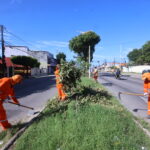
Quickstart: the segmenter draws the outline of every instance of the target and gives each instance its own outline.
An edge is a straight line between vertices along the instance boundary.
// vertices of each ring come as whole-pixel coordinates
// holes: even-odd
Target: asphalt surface
[[[44,108],[47,103],[48,100],[55,96],[56,96],[57,93],[55,80],[55,76],[51,75],[53,76],[43,76],[34,78],[26,79],[20,84],[15,86],[16,96],[21,104],[24,105],[31,107],[35,108],[34,109],[33,111],[29,109],[18,106],[11,104],[5,103],[4,106],[6,108],[7,116],[8,120],[13,124],[15,124],[19,122],[25,122],[30,118],[32,118],[34,114],[36,114]]]
[[[37,113],[44,108],[47,102],[50,98],[52,98],[57,95],[57,93],[55,81],[55,76],[41,76],[41,77],[26,79],[19,85],[15,86],[16,95],[20,103],[27,106],[35,108],[34,109],[34,111],[18,106],[6,103],[4,105],[5,108],[7,113],[8,119],[12,124],[16,124],[18,122],[26,122],[29,118],[34,116],[35,115],[32,115]],[[122,75],[120,80],[117,80],[112,73],[101,73],[99,77],[99,82],[106,87],[110,93],[116,97],[126,108],[136,116],[139,117],[146,119],[147,115],[147,97],[139,96],[125,95],[121,94],[121,100],[119,100],[118,93],[120,92],[139,93],[143,94],[143,82],[140,77],[139,75]],[[134,111],[135,109],[139,111],[135,112]]]
[[[148,121],[150,121],[150,119],[147,119],[147,97],[141,96],[136,96],[123,94],[119,95],[121,96],[121,99],[119,99],[118,94],[120,92],[137,93],[143,94],[143,82],[140,75],[122,75],[120,79],[116,79],[114,75],[112,73],[108,73],[109,72],[105,73],[100,73],[99,80],[100,83],[105,86],[106,89],[119,100],[121,104],[125,106],[129,111],[133,113],[134,116],[140,117],[147,120]],[[135,111],[136,110],[138,111]]]

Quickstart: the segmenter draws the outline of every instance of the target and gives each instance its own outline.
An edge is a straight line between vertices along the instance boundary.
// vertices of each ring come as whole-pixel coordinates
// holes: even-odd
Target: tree
[[[89,63],[84,60],[80,57],[77,57],[76,63],[77,67],[81,70],[82,74],[82,75],[86,76],[87,71],[89,67]]]
[[[134,50],[130,52],[127,56],[129,59],[129,61],[133,61],[136,65],[136,63],[138,59],[141,55],[141,51],[138,49],[132,49]]]
[[[134,49],[126,56],[128,57],[130,62],[129,61],[130,65],[132,61],[132,64],[137,65],[150,64],[150,41],[146,42],[142,47],[143,48],[138,49]]]
[[[78,54],[78,56],[82,57],[84,61],[85,60],[87,62],[89,58],[89,47],[90,45],[90,50],[91,54],[90,52],[91,60],[90,60],[91,62],[93,58],[93,54],[95,51],[95,45],[101,40],[99,34],[98,36],[95,32],[91,31],[87,31],[89,32],[86,32],[82,34],[80,34],[80,35],[73,38],[71,38],[73,39],[69,41],[69,48],[73,51]]]
[[[66,55],[62,52],[61,54],[61,52],[57,54],[56,57],[57,63],[60,64],[61,63],[61,59],[62,60],[66,61]]]
[[[142,55],[144,58],[144,63],[150,64],[150,41],[146,42],[142,47]]]
[[[37,60],[37,59],[27,56],[15,56],[11,58],[11,59],[14,64],[22,65],[26,67],[27,73],[27,77],[28,75],[29,66],[31,68],[35,67],[39,67],[40,65],[40,64]]]

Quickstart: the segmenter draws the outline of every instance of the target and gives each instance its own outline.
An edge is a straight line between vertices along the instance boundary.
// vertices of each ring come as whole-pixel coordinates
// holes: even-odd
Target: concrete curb
[[[133,78],[136,78],[141,79],[141,74],[128,73],[122,73],[122,75],[128,75]]]
[[[11,147],[9,146],[13,146],[11,145],[17,140],[15,139],[19,138],[22,133],[26,130],[29,125],[28,123],[27,125],[17,132],[7,143],[3,146],[1,150],[7,150]]]
[[[146,135],[150,137],[150,132],[140,124],[137,120],[133,119],[136,124],[143,130]]]
[[[3,149],[0,149],[1,150],[9,150],[14,143],[22,134],[34,121],[38,116],[39,118],[39,116],[41,113],[45,108],[45,106],[40,112],[39,114],[38,114],[34,117],[21,129],[5,144],[2,148]],[[66,106],[61,106],[52,112],[51,113],[57,112],[58,111],[62,108],[64,108],[65,110]]]
[[[9,150],[9,149],[14,143],[22,134],[33,122],[38,116],[39,118],[39,116],[41,113],[45,108],[46,107],[42,108],[38,114],[32,118],[27,122],[26,121],[27,124],[22,128],[8,141],[1,149],[2,150]]]

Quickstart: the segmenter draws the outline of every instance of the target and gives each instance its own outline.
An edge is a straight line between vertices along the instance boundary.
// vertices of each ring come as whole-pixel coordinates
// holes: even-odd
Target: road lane
[[[104,84],[105,88],[109,90],[109,92],[113,94],[118,100],[118,92],[124,92],[135,93],[139,93],[143,94],[143,82],[142,80],[137,78],[133,78],[129,76],[125,75],[122,76],[120,80],[116,79],[113,74],[109,73],[101,73],[99,79],[99,81],[103,86]],[[136,116],[139,117],[146,119],[147,115],[147,97],[139,96],[125,95],[121,94],[121,98],[120,102],[131,112]],[[132,111],[136,109],[138,109],[138,111],[136,112]]]
[[[57,94],[55,83],[55,76],[42,76],[42,77],[26,79],[20,85],[16,85],[15,87],[16,95],[17,96],[20,103],[24,105],[29,106],[34,108],[36,113],[37,112],[40,111],[46,104],[48,100],[49,99],[53,97]],[[32,116],[31,110],[21,107],[6,103],[5,102],[4,106],[6,109],[8,119],[12,124],[16,124],[17,122],[24,121],[30,117]]]

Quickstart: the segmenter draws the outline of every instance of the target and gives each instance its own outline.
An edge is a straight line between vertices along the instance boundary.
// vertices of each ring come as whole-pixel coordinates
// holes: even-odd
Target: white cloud
[[[41,45],[41,47],[49,46],[58,47],[64,47],[62,48],[68,47],[69,43],[68,42],[54,41],[38,41],[37,44],[40,45]]]
[[[122,49],[124,50],[120,51],[120,56],[123,58],[127,56],[129,52],[130,52],[134,49],[132,48],[125,48],[127,49]]]
[[[105,56],[99,55],[94,54],[94,56],[93,54],[94,59],[105,59]]]
[[[101,46],[97,46],[96,45],[95,50],[101,50],[105,48]]]

